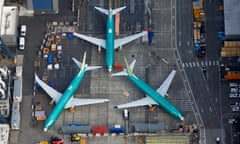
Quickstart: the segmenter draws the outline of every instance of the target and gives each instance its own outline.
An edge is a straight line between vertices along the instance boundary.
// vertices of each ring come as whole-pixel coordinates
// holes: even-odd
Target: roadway
[[[108,103],[98,105],[78,107],[75,114],[64,111],[52,129],[47,134],[42,131],[43,125],[40,121],[36,127],[32,127],[31,122],[31,107],[33,96],[32,96],[34,65],[34,61],[43,39],[47,31],[46,26],[47,22],[58,21],[71,21],[75,20],[76,13],[72,13],[67,0],[63,0],[60,4],[60,15],[42,15],[31,17],[21,17],[20,24],[27,23],[28,27],[26,50],[22,52],[25,56],[23,78],[23,96],[24,105],[22,105],[22,117],[21,130],[19,134],[19,143],[34,143],[41,140],[47,139],[52,135],[58,135],[57,131],[60,126],[70,123],[72,121],[80,121],[84,123],[99,125],[124,124],[120,111],[113,111],[112,108],[114,105],[142,98],[144,95],[132,85],[127,78],[111,78],[106,72],[105,68],[87,74],[82,84],[78,90],[76,96],[81,97],[108,98],[112,101]],[[123,47],[122,51],[116,53],[116,60],[123,65],[123,55],[130,61],[136,58],[137,62],[134,71],[137,76],[146,81],[156,89],[168,74],[176,65],[176,59],[179,59],[175,54],[177,50],[174,41],[171,37],[176,37],[175,32],[176,25],[175,20],[175,11],[176,6],[174,0],[169,1],[167,0],[160,2],[156,0],[151,2],[152,12],[152,27],[155,33],[153,45],[149,45],[145,43],[141,44],[139,39]],[[72,39],[67,39],[63,40],[63,45],[65,56],[62,65],[61,71],[53,71],[49,73],[49,80],[53,81],[57,90],[63,91],[77,71],[76,67],[71,60],[72,55],[80,60],[84,51],[87,51],[87,63],[94,65],[100,65],[105,66],[104,57],[104,51],[99,55],[95,47],[81,40],[76,38]],[[187,92],[183,84],[182,76],[178,65],[176,77],[169,90],[169,95],[168,99],[178,107],[183,113],[186,119],[184,124],[191,124],[195,122]],[[156,108],[154,112],[150,113],[146,107],[130,109],[130,124],[134,122],[163,122],[168,129],[174,129],[181,122],[173,118],[160,108]],[[97,14],[93,9],[93,3],[89,4],[87,0],[82,9],[81,8],[79,31],[92,33],[92,36],[99,32],[99,37],[106,33],[100,29],[105,29],[103,17],[99,15],[99,19],[95,19]],[[47,113],[52,109],[48,104],[50,100],[49,97],[42,92],[37,92],[37,96],[33,99],[40,101]],[[139,13],[139,17],[130,14],[129,18],[142,24],[142,31],[147,25],[144,18],[143,13]],[[107,142],[111,143],[113,137],[103,137],[98,139],[94,138],[88,138],[89,143],[93,143],[97,141]],[[128,18],[123,18],[124,25],[134,27],[135,23],[128,22]],[[123,35],[128,35],[135,31],[129,30],[123,25]],[[134,10],[144,12],[142,5],[143,1],[135,1],[140,7]],[[121,135],[119,138],[115,138],[116,143],[124,143],[124,139]],[[122,93],[127,92],[131,95],[126,98]],[[129,14],[124,12],[122,18]],[[69,136],[64,135],[65,138],[69,140]],[[39,72],[42,73],[44,69],[43,67]],[[29,139],[33,134],[33,138]]]
[[[217,136],[222,137],[222,141],[224,140],[223,121],[222,123],[223,115],[229,112],[227,108],[226,97],[221,93],[226,93],[226,84],[221,84],[219,69],[220,42],[217,38],[217,32],[223,30],[223,17],[220,13],[216,11],[217,6],[221,5],[219,1],[205,1],[205,10],[206,16],[205,20],[206,40],[207,50],[205,58],[199,59],[197,58],[194,52],[193,44],[192,19],[193,16],[192,11],[192,1],[183,1],[179,0],[177,5],[179,5],[177,12],[177,34],[178,38],[177,45],[182,65],[182,69],[186,74],[188,83],[191,91],[196,103],[197,108],[196,113],[200,114],[198,121],[206,128],[206,139],[206,143],[214,143]],[[203,66],[207,67],[207,71],[204,73],[202,69]]]

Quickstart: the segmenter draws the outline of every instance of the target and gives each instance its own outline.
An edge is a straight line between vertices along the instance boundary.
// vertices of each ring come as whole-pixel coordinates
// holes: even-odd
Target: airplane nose
[[[46,128],[44,128],[44,132],[47,132],[48,129]]]
[[[182,121],[184,121],[184,117],[181,116],[180,119]]]
[[[108,69],[109,74],[111,71],[112,73],[112,68],[110,66]]]

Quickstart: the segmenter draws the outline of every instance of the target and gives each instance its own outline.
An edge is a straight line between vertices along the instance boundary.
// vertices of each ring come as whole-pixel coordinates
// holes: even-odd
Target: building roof
[[[33,4],[34,10],[53,10],[53,1],[51,0],[33,0]]]
[[[240,6],[240,1],[238,0],[224,0],[224,13],[225,29],[225,33],[227,36],[228,37],[236,37],[240,38],[240,8],[239,10]]]
[[[5,6],[2,8],[1,23],[1,35],[15,35],[17,31],[16,28],[17,30],[16,24],[17,26],[17,22],[18,8],[15,6]]]

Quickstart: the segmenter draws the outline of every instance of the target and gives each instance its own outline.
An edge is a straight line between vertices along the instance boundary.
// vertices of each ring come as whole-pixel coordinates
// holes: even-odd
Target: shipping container
[[[105,126],[93,126],[92,128],[92,132],[94,135],[99,134],[103,135],[104,134],[108,132],[107,127]]]
[[[225,74],[224,79],[229,80],[240,80],[240,71],[228,71],[226,75]]]
[[[118,14],[115,14],[115,35],[118,36],[119,36],[120,32],[120,13],[116,13]]]
[[[13,95],[13,101],[16,102],[21,102],[22,100],[22,80],[20,79],[16,79],[14,80]]]
[[[15,101],[12,105],[11,121],[11,128],[14,129],[18,130],[20,127],[20,103],[16,102]]]
[[[125,133],[125,127],[121,125],[116,124],[111,126],[110,125],[109,132],[111,133],[115,133],[120,134],[121,133]]]
[[[165,127],[164,123],[133,123],[133,128],[135,132],[142,133],[157,133],[162,131],[162,129],[163,131]]]

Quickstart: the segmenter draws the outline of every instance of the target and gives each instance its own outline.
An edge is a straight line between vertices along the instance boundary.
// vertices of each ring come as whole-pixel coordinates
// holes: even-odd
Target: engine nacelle
[[[120,45],[119,50],[122,50],[122,45]]]
[[[101,53],[101,46],[98,46],[98,52]]]

